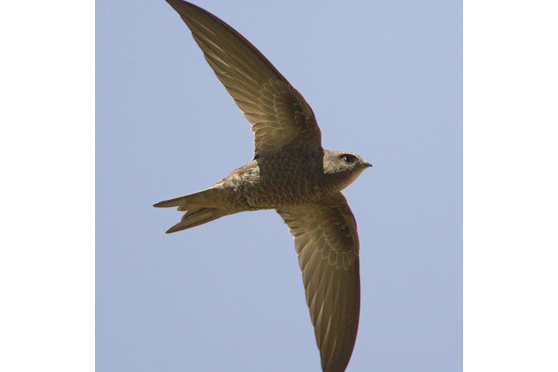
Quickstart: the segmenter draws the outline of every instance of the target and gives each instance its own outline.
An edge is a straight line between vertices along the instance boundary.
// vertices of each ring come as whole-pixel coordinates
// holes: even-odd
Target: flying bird
[[[288,226],[293,237],[304,284],[306,298],[321,358],[322,371],[331,372],[345,371],[355,344],[358,326],[360,305],[359,244],[356,221],[341,191],[352,183],[370,164],[357,155],[349,152],[324,150],[321,145],[321,133],[312,109],[301,95],[250,42],[224,22],[208,12],[190,3],[179,0],[166,0],[179,14],[190,30],[210,66],[250,123],[255,137],[255,149],[253,159],[207,189],[199,192],[156,203],[154,207],[174,207],[185,213],[180,221],[166,232],[171,233],[197,226],[234,213],[274,208]]]

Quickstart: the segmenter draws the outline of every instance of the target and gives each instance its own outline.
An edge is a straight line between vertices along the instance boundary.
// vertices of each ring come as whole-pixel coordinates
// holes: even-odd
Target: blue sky
[[[165,236],[164,231],[180,219],[180,212],[152,208],[154,202],[204,189],[249,160],[253,154],[252,134],[246,120],[210,69],[182,20],[164,1],[136,1],[133,9],[124,1],[96,1],[96,366],[102,371],[217,371],[274,371],[319,370],[319,356],[311,326],[292,238],[274,210],[234,215],[187,231]],[[460,3],[396,1],[387,3],[370,2],[200,1],[196,3],[220,17],[249,39],[304,96],[315,112],[322,131],[324,148],[356,152],[374,165],[344,192],[356,217],[360,233],[362,297],[360,328],[349,371],[453,371],[462,369],[462,15]]]

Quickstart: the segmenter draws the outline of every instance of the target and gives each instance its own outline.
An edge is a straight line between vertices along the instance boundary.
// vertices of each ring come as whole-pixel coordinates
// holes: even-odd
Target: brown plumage
[[[321,134],[312,110],[305,100],[254,46],[224,22],[197,6],[180,0],[167,0],[187,24],[213,70],[249,121],[255,136],[255,150],[254,159],[204,191],[156,203],[154,207],[175,207],[185,212],[181,221],[166,232],[171,233],[200,225],[230,214],[261,209],[276,209],[290,229],[294,238],[311,318],[320,352],[323,371],[334,372],[345,371],[354,347],[358,325],[360,301],[359,264],[359,244],[355,219],[341,191],[356,179],[370,164],[355,154],[325,150],[321,146]]]

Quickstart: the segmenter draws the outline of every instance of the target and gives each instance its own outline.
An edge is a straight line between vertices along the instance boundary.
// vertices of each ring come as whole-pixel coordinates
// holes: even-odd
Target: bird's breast
[[[276,208],[293,205],[298,205],[322,198],[325,192],[323,185],[324,178],[323,165],[323,158],[305,153],[281,153],[254,160],[258,175],[257,177],[253,177],[245,183],[243,191],[248,202],[251,206],[261,208]]]

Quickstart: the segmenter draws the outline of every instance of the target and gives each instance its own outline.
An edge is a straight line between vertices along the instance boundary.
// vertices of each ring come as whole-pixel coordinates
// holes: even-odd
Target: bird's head
[[[363,160],[360,156],[351,153],[326,150],[324,154],[324,173],[328,176],[335,178],[339,183],[340,191],[348,186],[366,169],[373,165]]]

